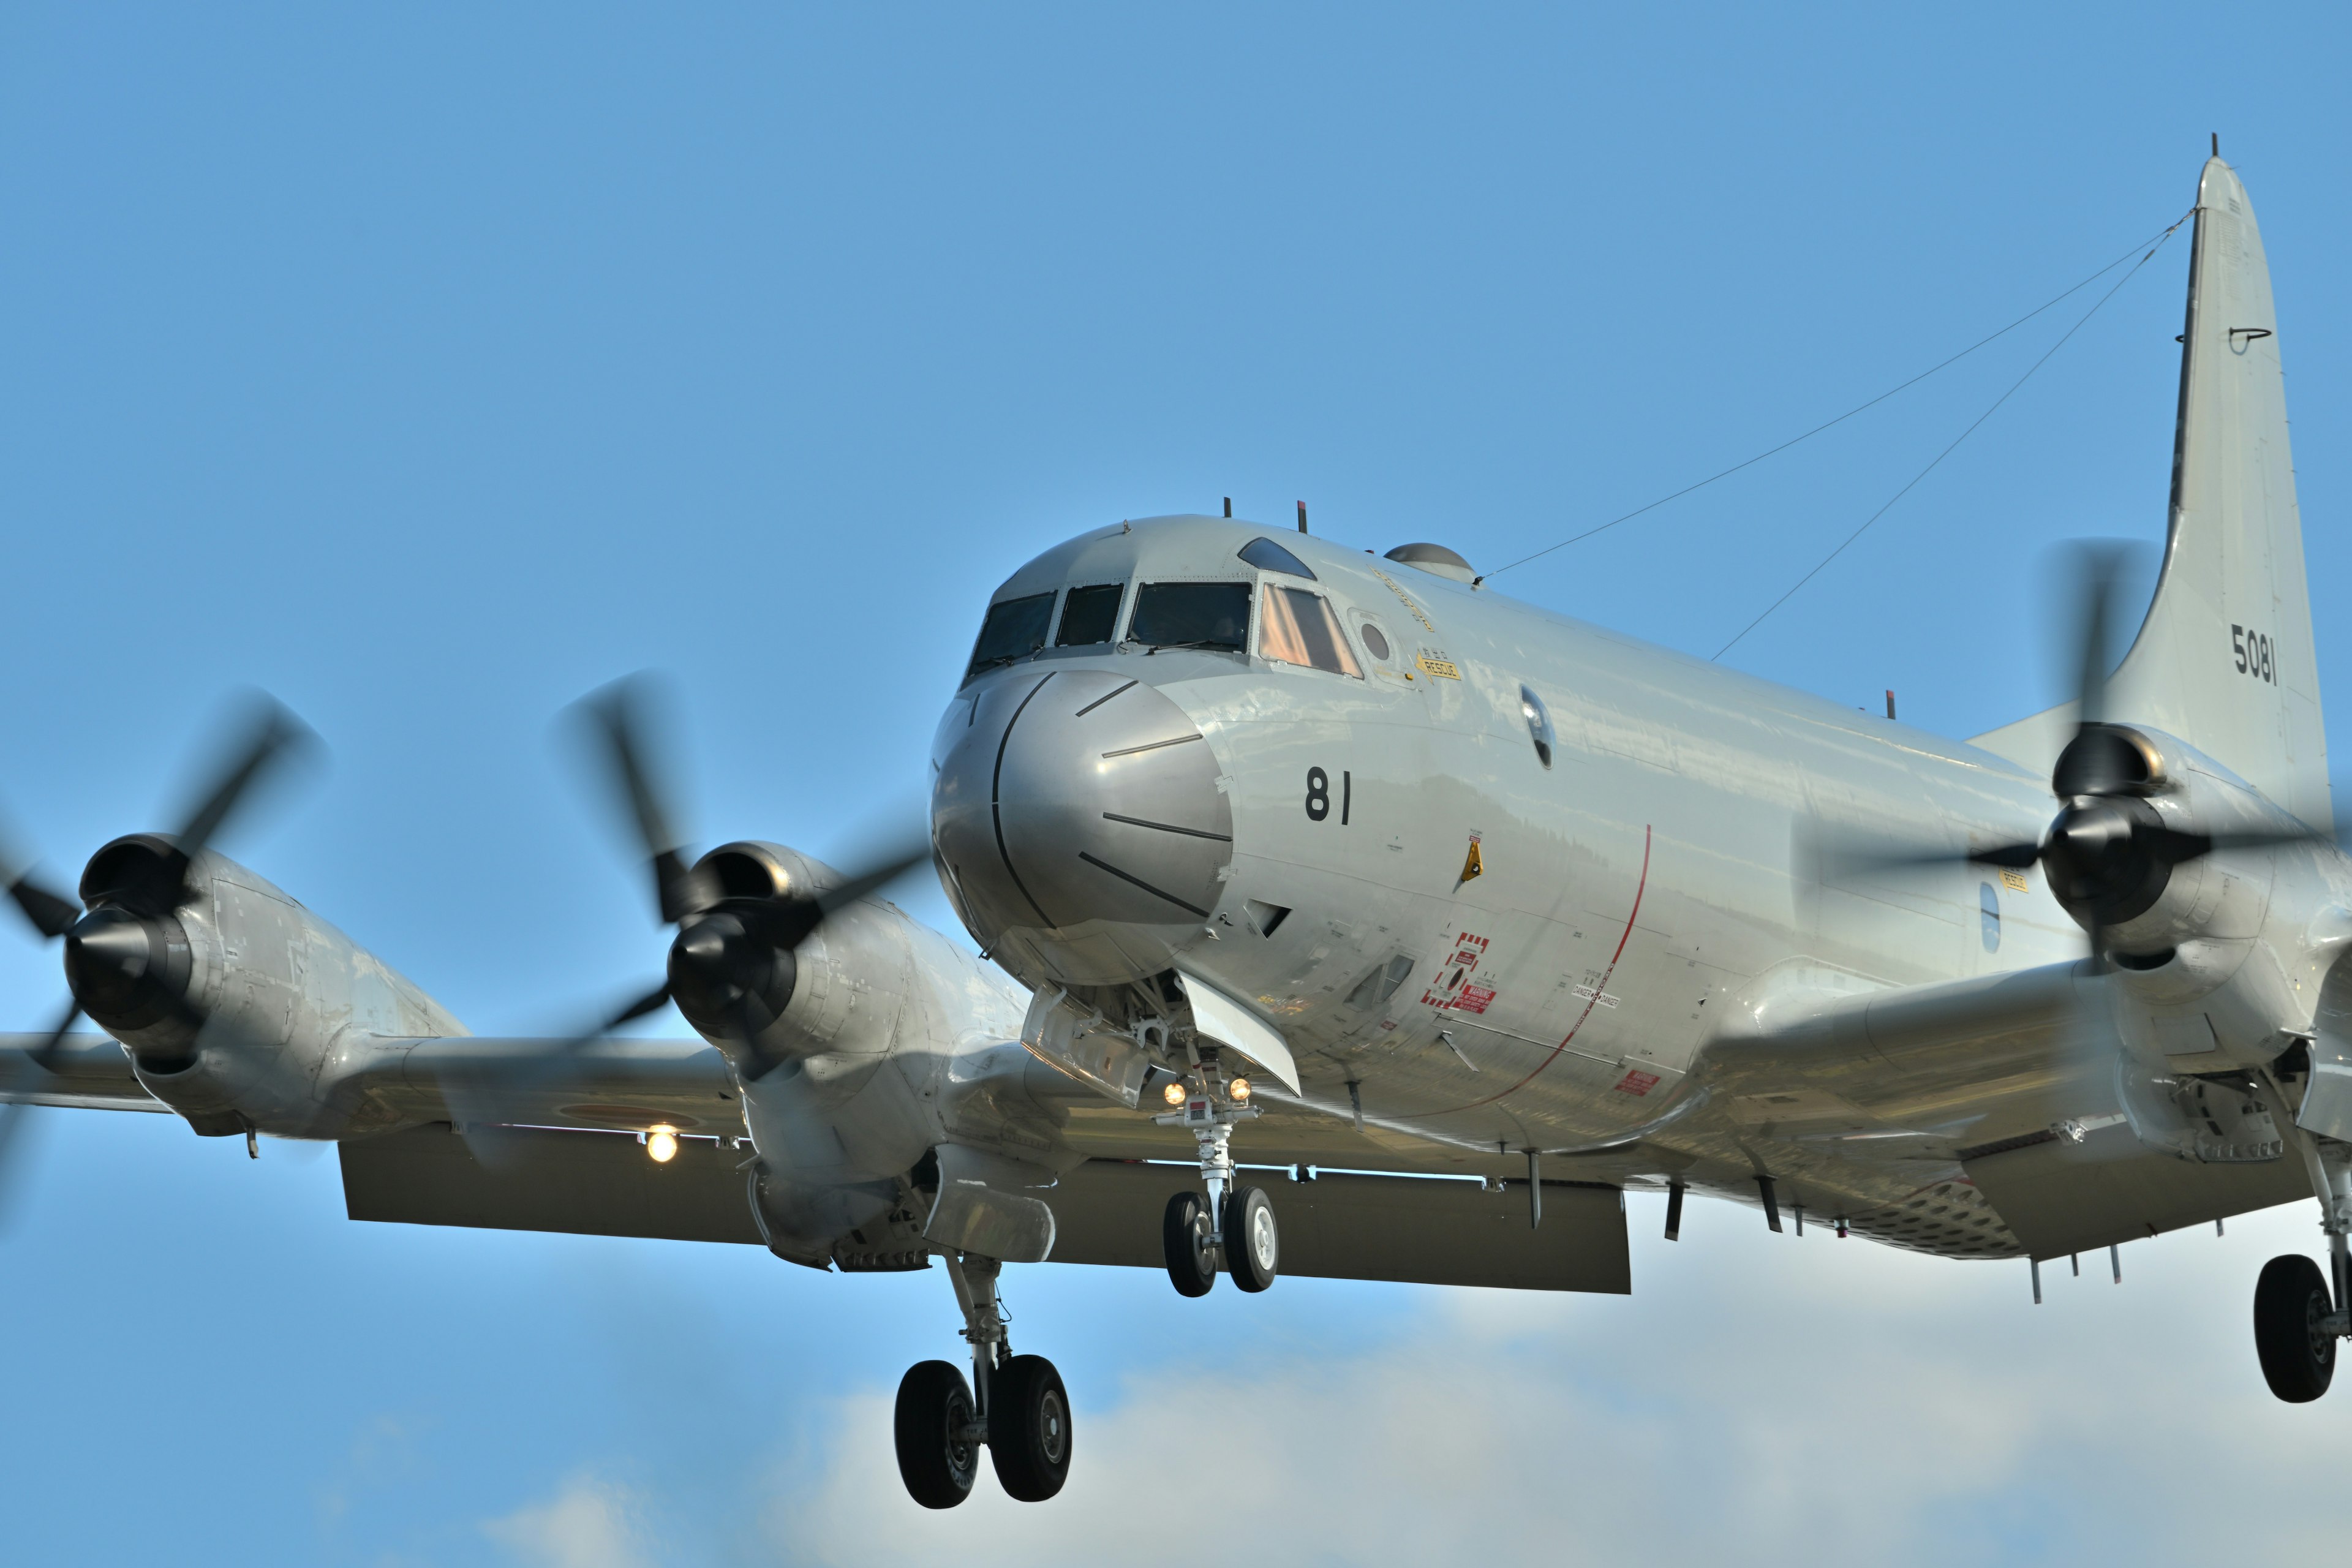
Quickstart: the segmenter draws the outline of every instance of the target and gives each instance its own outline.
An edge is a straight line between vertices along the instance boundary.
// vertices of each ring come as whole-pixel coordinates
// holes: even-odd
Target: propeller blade
[[[27,1058],[45,1072],[54,1071],[58,1052],[75,1021],[81,1016],[81,1003],[76,998],[71,1001],[41,1046],[35,1047],[26,1053]]]
[[[616,681],[582,700],[575,707],[596,732],[610,780],[626,809],[637,839],[650,865],[660,919],[670,925],[716,900],[692,874],[647,758],[643,711],[652,700],[652,679],[641,673]]]
[[[217,837],[257,782],[293,750],[305,749],[317,739],[311,731],[273,698],[256,693],[247,738],[229,753],[216,779],[184,819],[173,839],[183,860],[193,860]]]
[[[2102,732],[2101,727],[2110,719],[2107,686],[2113,667],[2112,637],[2123,619],[2123,597],[2130,585],[2134,547],[2117,541],[2084,541],[2074,545],[2071,552],[2078,618],[2067,673],[2077,712],[2076,736],[2061,755],[2053,780],[2053,792],[2062,799],[2117,793],[2135,782],[2131,744],[2120,736]]]
[[[1967,848],[1944,843],[1907,842],[1892,835],[1833,829],[1801,832],[1796,843],[1798,873],[1832,886],[1893,872],[1935,867],[1985,865],[2022,869],[2036,864],[2041,849],[2040,841],[2023,839],[1980,848]]]
[[[8,885],[7,893],[28,921],[45,939],[54,940],[63,935],[82,913],[80,905],[51,891],[36,881],[27,873]]]
[[[655,989],[633,1001],[612,1016],[597,1032],[601,1034],[653,1013],[668,1005],[670,998],[669,984],[665,981]]]
[[[28,921],[44,939],[53,940],[61,935],[81,913],[81,904],[51,890],[35,877],[34,857],[16,852],[22,841],[7,814],[0,814],[0,883],[5,883],[7,893]]]
[[[747,924],[763,941],[786,951],[796,950],[825,920],[895,882],[932,859],[932,850],[927,841],[905,843],[883,858],[851,873],[839,883],[811,897],[788,895],[769,900],[763,908],[745,914]]]
[[[860,871],[845,879],[841,884],[818,893],[815,902],[826,918],[847,906],[870,896],[932,859],[933,851],[927,838],[919,845],[911,843]]]
[[[2291,828],[2236,830],[2224,830],[2203,836],[2180,836],[2203,837],[2209,852],[2255,849],[2305,843],[2338,843],[2341,830],[2334,826],[2319,829],[2298,826]]]
[[[2108,650],[2116,595],[2126,557],[2124,546],[2113,542],[2084,542],[2076,547],[2074,570],[2078,583],[2078,602],[2082,610],[2070,683],[2075,695],[2078,725],[2086,726],[2104,721],[2105,689],[2108,676]]]
[[[750,1000],[747,996],[739,1000],[730,1014],[731,1036],[742,1047],[742,1058],[739,1069],[744,1081],[757,1083],[782,1064],[778,1059],[761,1048],[757,1043],[757,1027],[751,1014]]]

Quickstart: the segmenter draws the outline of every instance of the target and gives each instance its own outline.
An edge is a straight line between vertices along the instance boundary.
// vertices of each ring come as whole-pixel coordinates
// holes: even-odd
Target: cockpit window
[[[1259,652],[1267,658],[1360,678],[1361,672],[1327,602],[1318,594],[1285,586],[1269,586],[1265,596]]]
[[[1066,596],[1055,642],[1056,647],[1084,646],[1108,643],[1112,639],[1124,587],[1123,583],[1070,588]]]
[[[1313,581],[1317,575],[1291,552],[1269,538],[1260,537],[1244,546],[1237,552],[1240,559],[1262,570],[1282,573]]]
[[[1245,649],[1252,586],[1245,583],[1179,582],[1142,584],[1130,620],[1129,635],[1132,640],[1161,647],[1195,647],[1239,651]]]
[[[988,610],[966,676],[967,680],[988,668],[1029,657],[1043,647],[1051,618],[1055,594],[1049,592],[997,603]]]

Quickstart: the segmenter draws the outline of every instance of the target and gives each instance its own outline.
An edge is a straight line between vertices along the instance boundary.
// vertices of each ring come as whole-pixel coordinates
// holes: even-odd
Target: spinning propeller
[[[577,707],[597,742],[595,750],[648,861],[659,920],[676,929],[664,981],[618,1009],[581,1042],[673,1003],[704,1035],[739,1045],[742,1075],[756,1081],[778,1064],[757,1043],[791,1001],[797,976],[796,951],[831,915],[886,887],[930,858],[929,845],[909,846],[856,869],[836,886],[814,892],[792,887],[731,886],[715,868],[691,866],[655,781],[644,722],[650,684],[643,676],[624,679],[584,699]]]
[[[62,940],[70,1003],[42,1045],[26,1053],[35,1064],[47,1070],[74,1020],[87,1012],[110,1027],[141,1029],[171,1016],[199,1028],[205,1018],[178,988],[167,924],[196,895],[189,879],[194,863],[270,770],[316,740],[310,730],[274,700],[257,694],[212,778],[173,835],[142,835],[116,841],[92,859],[82,879],[79,903],[44,886],[28,867],[0,866],[16,906],[44,941]]]
[[[273,699],[256,693],[240,721],[233,721],[224,754],[173,833],[120,838],[100,850],[85,869],[77,902],[46,886],[27,863],[0,856],[0,871],[11,900],[43,942],[60,941],[70,1002],[42,1042],[20,1057],[46,1074],[56,1070],[66,1037],[77,1018],[86,1014],[110,1030],[137,1030],[173,1018],[187,1026],[191,1041],[205,1022],[205,1013],[187,999],[188,950],[176,916],[196,895],[190,879],[194,864],[270,772],[316,742],[311,731]],[[0,1110],[0,1159],[16,1140],[25,1104],[14,1101]]]
[[[2075,733],[2055,761],[2051,785],[2061,810],[2042,837],[1957,854],[1948,850],[1862,855],[1860,862],[1880,866],[1970,863],[2021,869],[2040,863],[2053,895],[2088,931],[2094,964],[2104,966],[2110,954],[2106,931],[2149,910],[2162,894],[2173,868],[2213,853],[2333,838],[2332,832],[2304,827],[2198,833],[2170,826],[2145,796],[2145,787],[2156,775],[2158,760],[2137,733],[2108,720],[2109,647],[2126,579],[2127,549],[2117,542],[2097,542],[2077,546],[2078,634],[2071,666],[2077,719]]]

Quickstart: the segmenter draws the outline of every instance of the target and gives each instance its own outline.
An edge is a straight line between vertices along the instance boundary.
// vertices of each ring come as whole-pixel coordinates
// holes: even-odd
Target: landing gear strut
[[[1261,1188],[1233,1186],[1234,1168],[1229,1144],[1233,1125],[1260,1113],[1246,1102],[1249,1091],[1244,1079],[1224,1079],[1213,1058],[1201,1062],[1180,1109],[1154,1119],[1160,1125],[1181,1125],[1196,1138],[1205,1196],[1187,1191],[1172,1195],[1163,1214],[1163,1257],[1174,1289],[1186,1297],[1204,1296],[1213,1288],[1221,1262],[1238,1289],[1254,1293],[1266,1289],[1277,1276],[1279,1260],[1278,1231],[1270,1200]]]
[[[894,1433],[901,1478],[916,1502],[931,1509],[951,1508],[965,1500],[978,1477],[980,1447],[988,1447],[1001,1485],[1016,1500],[1043,1501],[1057,1494],[1066,1479],[1071,1452],[1071,1422],[1066,1393],[1057,1370],[1044,1356],[1012,1355],[997,1285],[1001,1263],[974,1254],[947,1255],[947,1269],[967,1324],[963,1334],[971,1346],[972,1380],[947,1361],[928,1361],[910,1369],[900,1384],[894,1414]]]

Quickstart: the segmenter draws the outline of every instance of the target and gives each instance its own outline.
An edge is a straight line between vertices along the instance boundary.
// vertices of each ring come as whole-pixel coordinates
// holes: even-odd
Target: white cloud
[[[2283,1406],[2261,1384],[2247,1325],[2253,1277],[2265,1257],[2315,1243],[2308,1205],[2235,1223],[2226,1241],[2198,1231],[2126,1247],[2126,1286],[2109,1283],[2105,1256],[2045,1271],[2048,1305],[2032,1308],[2024,1265],[1950,1264],[1825,1236],[1770,1238],[1752,1212],[1708,1205],[1679,1245],[1641,1245],[1631,1300],[1432,1291],[1391,1343],[1323,1355],[1291,1314],[1284,1342],[1205,1347],[1209,1354],[1132,1373],[1118,1388],[1076,1386],[1075,1473],[1062,1498],[1041,1507],[1011,1503],[986,1476],[971,1502],[933,1514],[905,1500],[890,1457],[888,1392],[848,1400],[778,1524],[777,1545],[820,1563],[1409,1563],[1511,1555],[1559,1563],[1976,1563],[2056,1558],[2188,1564],[2316,1552],[2352,1527],[2334,1458],[2352,1427],[2352,1388],[2316,1406]]]
[[[553,1568],[636,1568],[652,1561],[645,1550],[638,1518],[638,1500],[630,1489],[584,1474],[569,1479],[554,1497],[484,1523],[483,1531],[525,1563]]]

